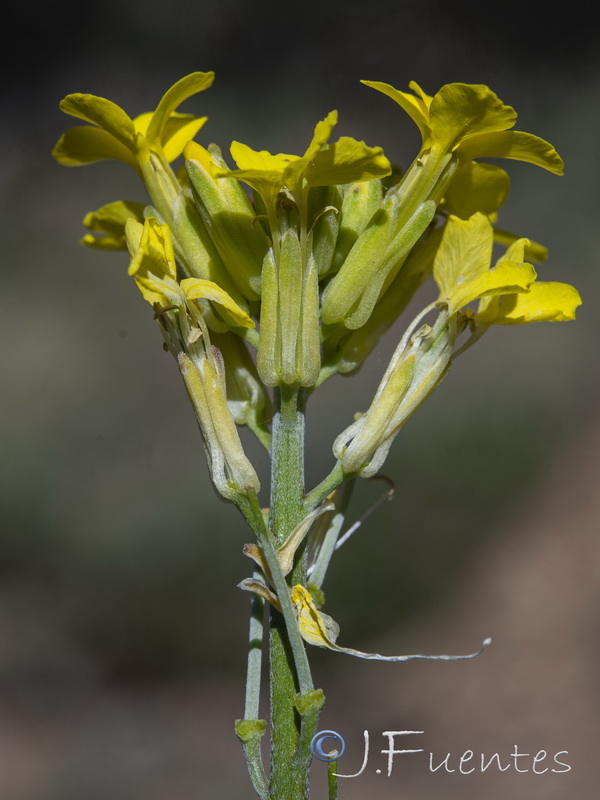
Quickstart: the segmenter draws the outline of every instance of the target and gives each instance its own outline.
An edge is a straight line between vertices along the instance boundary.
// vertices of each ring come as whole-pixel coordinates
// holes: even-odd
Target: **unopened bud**
[[[256,493],[260,490],[260,483],[253,467],[243,451],[234,419],[227,403],[224,369],[219,350],[212,348],[212,363],[206,355],[193,361],[184,352],[178,355],[178,364],[202,432],[211,476],[217,491],[227,499],[234,500],[240,495]]]
[[[335,439],[333,451],[347,474],[358,474],[363,477],[370,477],[380,469],[386,458],[394,438],[409,418],[439,384],[448,369],[456,333],[452,328],[452,324],[444,310],[440,315],[434,327],[422,326],[412,337],[408,344],[401,342],[391,361],[368,411]]]
[[[218,147],[212,144],[210,151],[191,141],[185,148],[186,167],[193,189],[198,209],[208,232],[218,251],[232,279],[242,294],[250,300],[256,300],[260,297],[261,275],[261,266],[270,243],[266,234],[256,222],[256,215],[245,192],[235,178],[226,177],[218,178],[214,176],[214,166],[227,169]]]
[[[260,340],[257,357],[258,372],[265,384],[271,386],[283,384],[301,386],[314,386],[318,378],[320,369],[319,302],[318,285],[318,276],[314,258],[309,256],[307,267],[303,268],[301,248],[296,230],[289,228],[282,239],[278,264],[272,250],[267,253],[263,267],[262,298],[260,324]]]

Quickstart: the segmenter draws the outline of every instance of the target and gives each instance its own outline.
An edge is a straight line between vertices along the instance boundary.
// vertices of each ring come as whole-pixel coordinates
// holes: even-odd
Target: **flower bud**
[[[438,385],[448,369],[456,334],[454,320],[450,320],[444,310],[433,327],[424,324],[412,337],[407,345],[401,341],[389,365],[368,411],[335,439],[333,453],[340,461],[345,473],[369,477],[376,473],[384,463],[394,438],[412,414]]]
[[[270,398],[263,384],[260,380],[255,365],[244,341],[237,335],[233,333],[211,335],[211,340],[221,352],[226,368],[227,401],[236,424],[241,425],[247,425],[253,430],[271,419],[272,411]]]
[[[219,148],[213,145],[207,150],[191,141],[185,148],[186,167],[194,192],[194,196],[201,217],[231,277],[242,294],[250,300],[256,300],[260,297],[261,266],[270,243],[266,234],[256,222],[256,215],[245,192],[235,178],[225,177],[217,178],[214,174],[214,166],[227,169]]]
[[[350,251],[345,263],[326,289],[323,299],[323,320],[326,325],[341,323],[351,329],[360,328],[367,322],[376,304],[395,276],[409,253],[433,220],[439,203],[455,171],[457,162],[448,154],[426,153],[417,159],[390,194]]]
[[[440,244],[444,227],[427,232],[412,250],[399,271],[376,305],[366,324],[356,330],[341,329],[324,342],[324,366],[333,367],[337,373],[348,374],[356,371],[408,305],[417,290],[431,273],[435,255]]]
[[[369,180],[348,185],[345,192],[340,212],[339,229],[332,265],[332,271],[337,272],[343,265],[351,249],[381,204],[382,200],[382,182],[378,179]]]
[[[338,186],[318,186],[311,189],[308,195],[308,210],[309,228],[311,232],[312,250],[320,279],[331,271],[333,257],[339,230],[339,209],[342,203],[342,198]]]
[[[227,403],[224,368],[220,352],[213,346],[211,354],[212,358],[203,355],[194,361],[184,353],[178,354],[178,363],[202,433],[212,480],[218,492],[227,499],[234,500],[240,495],[256,493],[260,490],[260,483],[252,465],[245,455],[239,437],[234,419]]]
[[[272,250],[268,252],[263,266],[261,315],[260,322],[260,340],[257,357],[258,372],[265,384],[271,386],[283,384],[302,386],[314,386],[318,378],[320,369],[320,346],[318,276],[314,258],[309,256],[307,267],[303,270],[301,248],[296,229],[289,228],[282,238],[278,264]]]

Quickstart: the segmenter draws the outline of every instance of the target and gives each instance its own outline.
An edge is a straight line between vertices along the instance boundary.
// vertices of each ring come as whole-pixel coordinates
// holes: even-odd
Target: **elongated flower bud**
[[[219,149],[213,144],[209,151],[191,141],[185,148],[186,167],[193,189],[198,209],[208,232],[218,251],[229,274],[240,292],[250,300],[256,300],[260,297],[261,266],[270,243],[268,237],[256,222],[256,215],[244,191],[236,179],[228,177],[215,177],[214,172],[215,165],[223,170],[227,168]]]
[[[241,495],[256,493],[260,490],[260,483],[252,465],[245,455],[239,437],[234,419],[228,406],[223,363],[219,351],[213,347],[212,352],[213,357],[212,361],[207,357],[201,357],[194,361],[184,353],[178,355],[178,364],[201,429],[212,479],[216,489],[226,499],[232,500]]]
[[[305,271],[302,264],[301,246],[296,231],[290,227],[283,236],[278,264],[272,250],[268,252],[263,267],[261,316],[260,321],[260,340],[257,357],[257,368],[265,385],[274,386],[282,384],[313,387],[318,379],[320,368],[319,310],[318,276],[314,258],[310,255]]]
[[[308,216],[311,235],[312,251],[320,279],[332,270],[332,263],[339,230],[339,210],[342,204],[342,197],[338,187],[334,186],[319,186],[311,189],[308,196]]]
[[[339,217],[339,230],[332,265],[332,271],[337,272],[343,265],[351,249],[381,204],[382,200],[382,182],[378,178],[368,181],[359,182],[349,185],[345,191]]]
[[[428,152],[417,158],[400,182],[392,191],[382,207],[388,214],[382,225],[377,212],[348,255],[346,262],[327,288],[323,302],[323,319],[326,324],[343,323],[347,328],[358,329],[367,322],[377,302],[395,277],[403,262],[433,219],[438,205],[456,170],[456,159],[444,152]]]
[[[368,411],[335,439],[333,452],[340,461],[345,473],[369,477],[377,472],[383,464],[395,437],[403,425],[440,382],[448,369],[456,334],[453,320],[449,320],[446,312],[442,312],[433,328],[425,325],[414,335],[407,346],[401,342],[389,365]]]
[[[240,337],[232,333],[211,335],[211,340],[220,351],[226,366],[227,401],[235,422],[239,425],[248,425],[252,430],[269,421],[272,416],[272,411],[270,398],[263,384],[260,380],[255,366],[245,343]]]

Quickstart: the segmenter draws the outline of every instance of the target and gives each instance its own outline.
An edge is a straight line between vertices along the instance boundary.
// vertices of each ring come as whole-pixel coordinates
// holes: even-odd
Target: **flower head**
[[[187,278],[178,283],[173,245],[168,225],[162,224],[155,218],[149,216],[142,225],[133,219],[128,220],[126,227],[127,240],[132,257],[129,270],[143,296],[151,305],[158,304],[162,306],[172,305],[191,308],[194,317],[195,301],[204,299],[216,304],[233,324],[244,327],[254,327],[254,322],[221,287],[211,281],[194,278]]]
[[[381,147],[371,147],[350,137],[342,137],[332,145],[327,144],[337,121],[337,112],[333,111],[316,125],[312,139],[303,156],[290,155],[281,153],[274,155],[266,151],[256,151],[244,144],[234,141],[231,146],[231,154],[238,167],[237,171],[219,170],[216,174],[235,177],[248,184],[259,193],[267,206],[274,204],[278,194],[285,187],[295,197],[312,187],[342,184],[382,177],[391,173],[391,166]]]
[[[563,174],[563,161],[553,147],[548,142],[530,133],[509,130],[516,124],[517,114],[513,108],[504,104],[487,86],[458,83],[445,84],[433,97],[426,94],[416,82],[412,81],[409,86],[413,94],[403,92],[386,83],[374,81],[361,81],[366,85],[387,95],[405,110],[419,128],[422,138],[422,151],[454,152],[460,161],[464,162],[481,157],[499,157],[520,160],[535,164],[557,174]]]
[[[186,143],[195,136],[208,118],[175,112],[177,107],[189,97],[210,87],[214,79],[214,73],[195,72],[181,79],[165,93],[155,111],[144,113],[132,119],[124,110],[110,100],[90,94],[75,93],[64,98],[59,105],[62,111],[90,124],[72,128],[65,132],[54,148],[53,154],[59,163],[68,166],[79,166],[106,159],[120,160],[139,170],[140,159],[146,159],[152,151],[171,163],[181,154]]]

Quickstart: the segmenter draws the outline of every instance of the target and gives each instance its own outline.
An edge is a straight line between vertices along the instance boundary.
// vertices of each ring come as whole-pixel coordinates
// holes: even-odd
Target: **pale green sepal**
[[[226,373],[227,400],[236,424],[248,426],[268,449],[270,445],[270,434],[267,426],[272,417],[271,401],[267,391],[259,378],[256,367],[245,343],[240,337],[232,333],[216,334],[211,336],[213,343],[221,352],[227,368]]]
[[[322,689],[315,689],[303,695],[299,693],[294,696],[294,705],[296,709],[301,716],[305,716],[308,714],[314,714],[320,712],[324,705],[325,701],[325,696]]]
[[[403,425],[438,385],[446,373],[450,363],[452,349],[456,336],[456,327],[445,312],[441,312],[433,328],[424,325],[406,342],[406,334],[399,344],[382,379],[369,410],[336,438],[333,450],[346,474],[357,474],[363,477],[370,477],[378,472],[385,460],[395,437]]]
[[[224,369],[219,351],[213,348],[214,365],[206,358],[201,358],[195,363],[184,353],[178,355],[178,364],[202,432],[212,479],[217,491],[229,500],[235,500],[241,495],[254,494],[259,491],[260,485],[256,472],[244,453],[233,417],[227,405]]]
[[[60,102],[60,109],[65,113],[90,123],[106,131],[127,148],[134,151],[135,147],[136,133],[133,122],[126,112],[110,100],[90,94],[76,93],[67,96]]]
[[[301,328],[297,352],[297,368],[299,385],[305,387],[313,387],[317,383],[321,367],[319,313],[320,313],[318,273],[314,257],[310,255],[304,277],[303,287],[301,317]]]
[[[184,77],[178,81],[165,93],[153,115],[147,130],[146,138],[153,146],[163,146],[165,126],[172,114],[181,103],[191,96],[210,87],[214,80],[214,72],[195,72]]]
[[[290,385],[298,384],[300,380],[300,367],[299,360],[301,356],[300,340],[302,327],[303,276],[301,249],[297,234],[293,229],[288,229],[282,240],[280,258],[278,269],[279,320],[281,340],[281,370],[280,381]]]
[[[346,187],[339,215],[339,228],[332,263],[332,271],[337,273],[343,265],[350,251],[381,204],[382,198],[382,184],[380,180],[374,178],[373,180],[353,183]]]
[[[279,311],[279,295],[277,269],[272,248],[267,253],[263,262],[262,275],[262,295],[260,317],[260,338],[257,353],[257,369],[263,383],[268,386],[276,386],[281,372],[281,354],[278,317]]]
[[[260,225],[256,224],[256,216],[244,191],[234,178],[214,178],[214,167],[225,169],[226,165],[216,147],[211,153],[191,142],[185,150],[186,168],[195,193],[196,202],[206,228],[233,280],[244,295],[251,301],[260,298],[261,266],[270,242]]]
[[[112,159],[124,162],[137,169],[137,162],[131,150],[119,141],[110,133],[102,129],[88,125],[84,126],[76,126],[67,130],[60,138],[52,151],[52,156],[63,166],[81,166],[108,159]]]
[[[484,325],[501,324],[506,325],[527,323],[537,321],[569,321],[576,318],[576,310],[582,303],[580,295],[575,288],[568,284],[555,282],[534,282],[527,293],[511,294],[481,299],[476,316],[476,321]]]
[[[498,157],[524,161],[541,167],[555,174],[560,175],[564,174],[564,162],[552,145],[541,138],[529,133],[518,131],[498,131],[468,137],[461,142],[456,152],[461,161],[465,161],[482,157]]]
[[[173,231],[176,249],[178,257],[183,264],[186,272],[189,276],[211,281],[221,286],[244,311],[248,311],[248,304],[231,279],[215,247],[197,210],[189,198],[182,194],[177,199],[173,207]]]
[[[344,321],[345,326],[351,329],[357,329],[363,326],[369,318],[377,302],[395,275],[401,267],[403,262],[433,220],[437,207],[435,201],[431,200],[422,204],[388,246],[384,252],[382,261],[376,274],[371,274],[371,280],[366,282],[363,293],[355,309],[348,315]]]
[[[373,277],[385,262],[384,260],[387,247],[394,235],[399,208],[397,198],[393,194],[374,215],[366,228],[358,238],[341,268],[328,285],[323,295],[322,310],[323,323],[329,325],[342,322],[357,304]]]
[[[235,721],[235,732],[241,742],[245,743],[255,739],[260,739],[266,731],[267,724],[266,720],[256,719],[258,720],[239,719]]]
[[[330,272],[339,229],[339,210],[342,204],[342,199],[338,186],[324,186],[311,189],[308,195],[308,213],[311,248],[317,267],[320,279]]]
[[[367,467],[374,454],[384,439],[385,430],[400,402],[410,387],[415,372],[416,358],[414,354],[409,354],[387,372],[367,413],[361,420],[360,430],[356,434],[349,445],[345,447],[347,431],[334,441],[334,454],[339,459],[346,474],[359,473]]]

